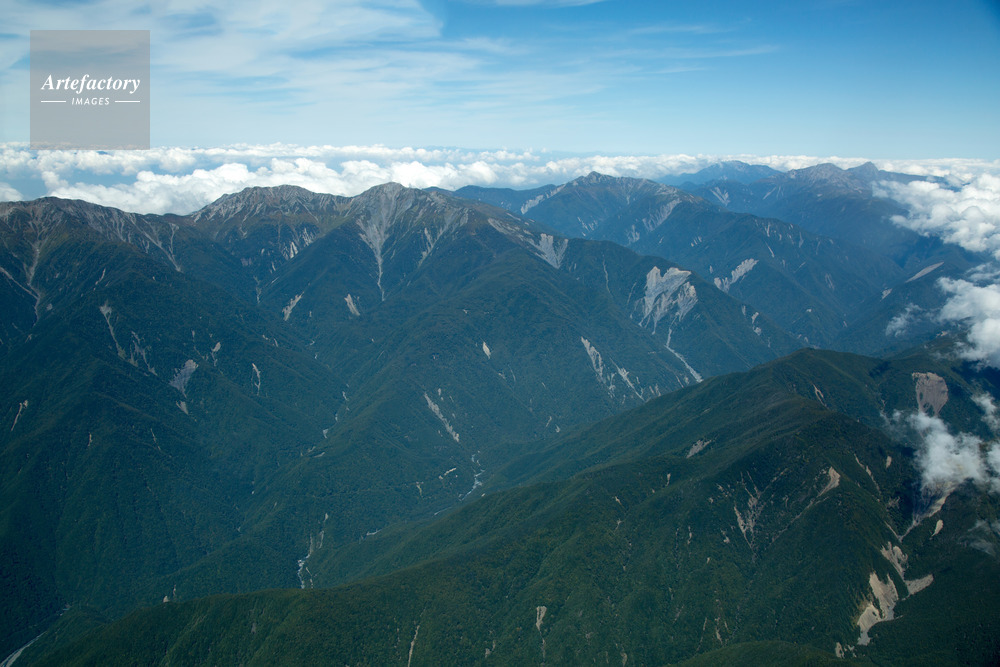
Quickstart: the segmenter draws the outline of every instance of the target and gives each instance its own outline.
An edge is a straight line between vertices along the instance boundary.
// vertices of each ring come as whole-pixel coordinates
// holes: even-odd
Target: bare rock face
[[[920,411],[937,417],[948,400],[948,388],[944,379],[936,374],[928,372],[929,373],[913,373],[912,376],[915,381],[915,387],[917,404]]]

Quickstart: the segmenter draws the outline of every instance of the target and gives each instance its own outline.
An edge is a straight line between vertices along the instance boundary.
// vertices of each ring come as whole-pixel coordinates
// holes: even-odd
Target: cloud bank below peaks
[[[986,443],[976,435],[965,433],[952,434],[943,420],[939,417],[918,412],[906,418],[906,422],[917,436],[918,444],[916,463],[921,473],[921,484],[924,495],[929,498],[939,498],[947,495],[959,485],[971,480],[977,487],[1000,495],[1000,442],[994,441]],[[973,399],[984,412],[983,419],[995,437],[997,433],[997,407],[989,395],[980,393]]]
[[[937,282],[942,290],[951,295],[940,312],[940,318],[944,321],[954,321],[963,323],[967,328],[967,342],[959,347],[958,354],[964,359],[981,363],[1000,369],[1000,285],[996,280],[998,276],[994,273],[980,273],[969,277],[982,281],[986,280],[985,284],[978,284],[969,280],[944,278]]]
[[[524,189],[549,184],[560,184],[595,171],[608,175],[655,179],[666,175],[693,172],[723,160],[740,160],[781,170],[797,169],[829,161],[845,168],[864,164],[865,158],[729,155],[566,155],[540,151],[480,150],[370,146],[235,145],[211,148],[160,147],[145,151],[29,151],[25,144],[0,144],[0,199],[34,198],[44,196],[76,198],[137,213],[190,213],[222,196],[252,186],[297,185],[315,192],[352,196],[390,180],[409,187],[455,189],[468,185]],[[934,175],[1000,170],[1000,165],[981,161],[941,160],[879,163],[880,167]]]
[[[439,187],[453,190],[468,185],[528,188],[551,183],[562,183],[595,170],[609,175],[651,178],[703,168],[715,159],[682,155],[651,156],[558,156],[530,151],[396,148],[381,146],[344,146],[244,145],[205,149],[155,148],[148,151],[97,152],[93,151],[27,151],[23,145],[0,145],[0,194],[8,199],[23,193],[30,197],[49,196],[76,198],[137,213],[190,213],[224,195],[253,186],[297,185],[315,192],[352,196],[389,181],[416,188]]]
[[[935,236],[974,252],[988,252],[1000,261],[1000,174],[980,173],[967,182],[956,186],[928,181],[914,181],[907,183],[883,183],[879,192],[905,205],[909,210],[909,216],[893,216],[895,223],[923,234]]]
[[[1000,260],[1000,175],[991,171],[969,174],[957,169],[937,181],[885,182],[876,187],[875,194],[890,197],[908,208],[908,216],[893,216],[894,223],[927,236],[933,236],[972,252],[989,254],[993,260]],[[967,342],[959,347],[958,352],[961,358],[1000,368],[1000,270],[984,263],[964,279],[941,278],[937,285],[949,297],[939,314],[941,322],[958,322],[967,328]],[[903,313],[887,328],[887,335],[891,334],[894,326],[905,326],[907,313]]]

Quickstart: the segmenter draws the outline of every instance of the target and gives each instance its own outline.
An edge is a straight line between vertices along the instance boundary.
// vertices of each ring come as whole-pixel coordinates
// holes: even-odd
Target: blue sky
[[[205,147],[235,144],[370,145],[549,151],[554,153],[819,155],[882,158],[999,158],[1000,130],[1000,3],[990,0],[854,2],[850,0],[800,0],[796,2],[703,1],[698,3],[530,0],[368,0],[263,2],[218,0],[139,3],[122,0],[5,1],[0,43],[0,143],[28,140],[27,96],[28,34],[31,29],[150,29],[152,82],[151,137],[153,146]]]

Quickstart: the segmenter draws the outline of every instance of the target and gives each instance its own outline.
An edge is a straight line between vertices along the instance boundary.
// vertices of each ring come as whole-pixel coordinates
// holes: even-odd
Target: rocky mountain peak
[[[242,221],[252,217],[271,214],[284,216],[292,213],[311,212],[325,212],[336,209],[342,198],[331,194],[316,193],[301,187],[292,185],[282,185],[271,187],[256,186],[245,188],[239,192],[225,195],[192,214],[192,219],[196,222],[210,220],[218,222],[237,218]]]

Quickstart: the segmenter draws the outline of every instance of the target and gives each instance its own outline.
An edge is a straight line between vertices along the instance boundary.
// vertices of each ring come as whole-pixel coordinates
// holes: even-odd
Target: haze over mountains
[[[959,280],[991,258],[907,230],[891,220],[907,210],[871,186],[914,179],[865,166],[845,171],[828,165],[784,173],[727,163],[674,185],[596,174],[526,192],[467,187],[452,193],[384,184],[353,197],[318,194],[293,186],[245,189],[186,216],[139,215],[78,201],[51,198],[0,204],[3,404],[3,646],[8,653],[42,636],[21,658],[92,662],[302,662],[333,654],[345,662],[574,662],[609,659],[647,663],[778,655],[985,661],[999,654],[995,608],[998,540],[993,461],[997,375],[954,356],[963,328],[941,323],[942,279]],[[964,598],[979,605],[944,620],[938,610]],[[950,454],[964,461],[960,474],[933,477]]]

